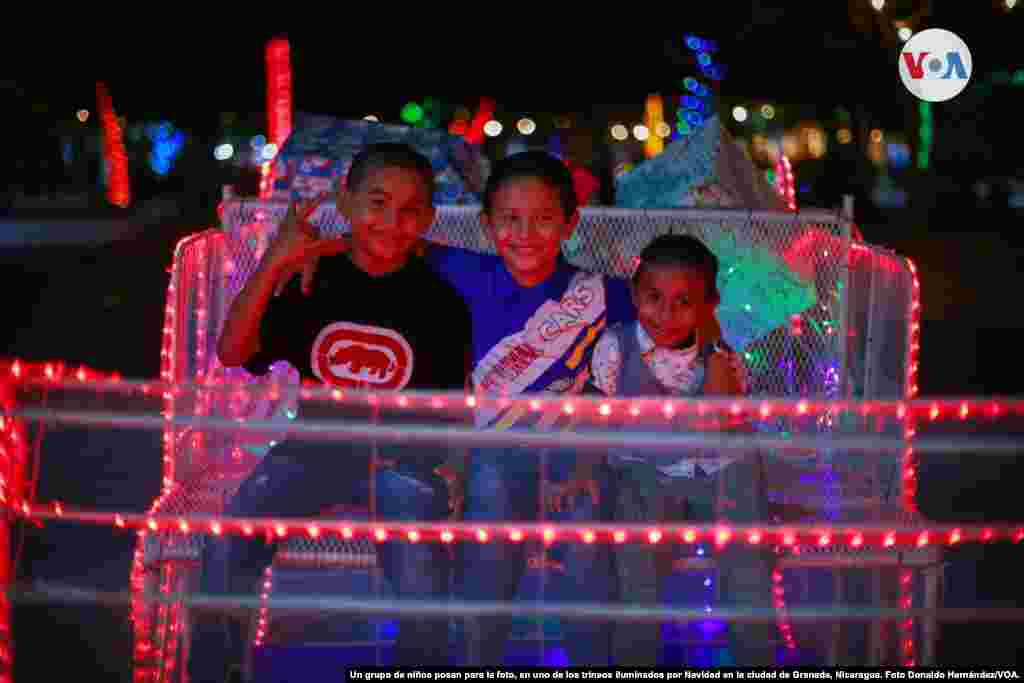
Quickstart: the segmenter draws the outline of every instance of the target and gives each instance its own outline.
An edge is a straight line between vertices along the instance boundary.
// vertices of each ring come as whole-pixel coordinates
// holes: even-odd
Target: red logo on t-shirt
[[[411,376],[413,368],[413,354],[410,345],[400,334],[393,330],[337,321],[327,326],[318,335],[312,347],[311,365],[315,375],[327,384],[352,388],[399,390],[405,387]]]

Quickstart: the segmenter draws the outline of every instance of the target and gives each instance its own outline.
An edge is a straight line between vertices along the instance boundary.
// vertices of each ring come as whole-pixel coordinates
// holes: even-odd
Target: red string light
[[[920,287],[915,264],[909,259],[905,259],[912,281],[909,314],[910,324],[906,340],[907,351],[905,356],[907,371],[904,394],[908,401],[914,401],[918,392],[918,362],[920,343],[919,337],[921,309],[920,298]],[[917,510],[917,462],[913,445],[913,439],[916,434],[916,425],[915,418],[919,416],[919,411],[911,411],[904,426],[907,446],[904,452],[901,468],[903,475],[902,502],[904,510],[913,515]],[[942,406],[938,403],[934,403],[927,408],[928,420],[934,422],[942,415]],[[966,416],[970,411],[970,405],[964,402],[959,405],[958,415]]]
[[[146,572],[143,562],[146,536],[144,531],[139,533],[136,543],[136,554],[130,577],[133,606],[133,629],[137,646],[133,651],[133,680],[137,683],[156,683],[174,666],[174,649],[161,653],[162,640],[156,630],[160,628],[159,622],[154,623],[151,610],[145,603]],[[176,269],[172,269],[172,276],[167,288],[161,355],[160,378],[164,384],[159,390],[163,399],[163,414],[168,420],[174,416],[174,398],[178,390],[172,383],[183,378],[177,375],[176,342],[183,341],[176,334],[175,326],[177,322],[175,316],[180,274]],[[163,489],[160,496],[151,507],[150,514],[157,514],[172,491],[175,478],[176,454],[173,423],[168,422],[163,431],[162,446]],[[201,238],[201,234],[182,238],[175,247],[175,260],[190,246]],[[196,300],[199,319],[206,319],[205,291],[201,288]],[[205,342],[205,326],[197,325],[197,341]],[[174,614],[178,628],[182,618],[176,608]],[[120,517],[118,526],[122,528],[128,524]],[[213,523],[213,532],[218,533],[219,524]],[[142,385],[143,394],[148,394],[147,385]],[[197,344],[200,354],[205,345]],[[205,269],[200,268],[199,273],[205,276]],[[153,633],[157,633],[157,643],[153,639]]]
[[[901,653],[903,658],[901,663],[906,667],[915,667],[914,632],[914,621],[911,617],[900,621],[900,636],[902,644]],[[910,610],[913,605],[913,575],[909,569],[902,569],[900,573],[900,604],[903,609]]]
[[[846,413],[891,418],[944,422],[965,419],[964,415],[994,419],[1014,415],[1024,415],[1024,400],[990,399],[927,401],[910,401],[872,400],[812,402],[794,399],[699,400],[680,399],[665,403],[663,399],[625,399],[576,397],[571,401],[540,403],[528,398],[504,399],[469,395],[461,401],[467,409],[503,405],[541,411],[548,406],[584,419],[637,417],[661,414],[668,418],[683,415],[717,417],[816,417]],[[234,393],[239,400],[253,401],[270,398],[271,387],[228,382],[198,384],[185,382],[174,384],[123,380],[118,373],[88,375],[85,381],[77,380],[82,372],[68,373],[52,365],[50,377],[44,372],[30,377],[24,367],[14,383],[21,385],[46,384],[55,389],[89,388],[99,391],[110,389],[107,383],[118,383],[117,393],[122,396],[133,391],[148,396],[160,394],[170,402],[192,393],[213,396]],[[421,411],[426,408],[439,411],[451,411],[450,394],[431,394],[412,392],[395,398],[392,405],[411,411]],[[308,401],[378,404],[381,397],[354,392],[339,394],[332,389],[302,389],[301,398]],[[916,436],[916,431],[909,427],[904,436]],[[15,377],[13,369],[5,369],[11,378]],[[172,418],[174,413],[165,413],[163,417]]]
[[[478,145],[483,143],[484,139],[484,126],[493,116],[495,109],[495,101],[487,97],[481,99],[477,111],[474,116],[465,135],[465,140],[470,143]]]
[[[269,602],[270,596],[273,591],[273,570],[272,566],[268,566],[264,572],[264,580],[260,597],[261,603],[256,631],[253,641],[253,647],[261,647],[264,643],[266,634],[269,629]]]
[[[337,536],[347,539],[361,537],[383,542],[393,537],[407,540],[452,542],[456,540],[475,540],[483,543],[501,537],[516,542],[537,538],[551,544],[557,540],[591,543],[622,543],[632,539],[654,544],[670,540],[687,543],[709,541],[721,546],[733,543],[827,547],[831,546],[905,548],[973,542],[1009,541],[1018,543],[1024,540],[1024,526],[1010,525],[980,527],[937,525],[865,527],[839,524],[830,526],[755,526],[707,524],[681,527],[668,525],[652,527],[643,525],[561,524],[557,527],[537,525],[485,525],[462,523],[423,523],[413,527],[400,523],[344,521],[331,522],[320,519],[265,520],[197,515],[192,517],[162,516],[154,510],[147,514],[93,512],[71,509],[59,503],[28,507],[23,517],[40,521],[56,519],[142,530],[150,532],[239,534],[250,536],[258,532],[271,538]]]
[[[784,201],[788,210],[796,212],[797,208],[795,196],[795,181],[790,161],[785,155],[780,154],[775,163],[775,181],[776,189]]]
[[[793,636],[791,623],[788,617],[788,610],[786,609],[785,594],[785,590],[783,582],[783,572],[779,569],[775,569],[772,574],[773,588],[773,604],[778,614],[777,624],[784,643],[787,649],[792,650],[796,650],[796,644]]]

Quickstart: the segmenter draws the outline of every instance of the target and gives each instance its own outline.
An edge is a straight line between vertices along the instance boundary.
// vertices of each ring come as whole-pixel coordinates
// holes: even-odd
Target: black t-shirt
[[[355,266],[345,254],[321,258],[310,295],[301,293],[299,277],[293,278],[281,295],[272,299],[260,324],[260,351],[243,366],[254,374],[265,374],[273,362],[286,361],[296,369],[304,381],[314,381],[349,389],[384,390],[463,390],[465,383],[471,326],[468,308],[456,291],[431,271],[422,259],[414,257],[398,272],[373,277]]]

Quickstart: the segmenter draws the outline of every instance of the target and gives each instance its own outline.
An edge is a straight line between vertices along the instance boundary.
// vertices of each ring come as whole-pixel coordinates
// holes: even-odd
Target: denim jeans
[[[371,491],[369,475],[370,451],[369,446],[286,441],[278,445],[260,462],[226,506],[225,515],[245,517],[315,517],[328,507],[343,504],[371,507]],[[431,472],[428,462],[408,455],[392,467],[378,469],[375,478],[376,518],[384,520],[441,520],[447,515],[447,493],[442,481]],[[256,595],[265,569],[273,561],[274,545],[261,538],[249,538],[235,535],[209,538],[202,553],[200,592],[207,596]],[[401,541],[390,541],[377,546],[383,572],[398,598],[442,599],[448,596],[450,563],[443,548],[434,543],[412,544]],[[241,624],[227,616],[199,611],[193,621],[189,671],[193,683],[224,682],[228,667],[241,661],[245,649]],[[408,618],[400,621],[395,657],[398,664],[449,664],[447,621]],[[389,447],[386,455],[391,460],[397,449]]]
[[[762,459],[755,454],[748,454],[746,458],[729,465],[711,477],[669,478],[659,473],[652,463],[638,462],[616,468],[616,519],[625,522],[705,522],[726,521],[743,524],[769,521],[767,499],[762,474]],[[740,542],[733,542],[716,551],[718,574],[718,602],[722,607],[767,609],[772,606],[772,575],[775,565],[775,554],[769,549]],[[680,550],[678,546],[667,546],[654,550],[641,544],[616,546],[615,562],[622,601],[632,605],[658,605],[663,582],[671,572],[671,563]],[[738,666],[774,666],[776,630],[772,622],[733,622],[729,624],[730,646]],[[612,647],[617,665],[655,666],[660,647],[660,623],[620,624],[615,630]]]
[[[610,520],[610,471],[604,466],[597,471],[597,478],[602,492],[600,505],[594,506],[588,496],[581,496],[568,512],[547,513],[541,504],[545,481],[561,482],[567,480],[577,462],[575,452],[560,451],[539,453],[535,450],[508,448],[504,449],[478,449],[472,452],[467,475],[465,518],[467,522],[513,522]],[[489,543],[466,543],[462,549],[462,598],[468,601],[513,601],[526,569],[528,544],[496,540]],[[567,575],[573,579],[567,595],[560,596],[560,602],[609,603],[615,594],[610,548],[604,543],[585,544],[576,542],[561,544],[555,542],[550,551],[562,556]],[[499,666],[503,664],[506,644],[512,627],[512,620],[506,617],[478,617],[466,625],[469,665]],[[611,628],[598,622],[565,620],[563,629],[570,665],[607,665]]]

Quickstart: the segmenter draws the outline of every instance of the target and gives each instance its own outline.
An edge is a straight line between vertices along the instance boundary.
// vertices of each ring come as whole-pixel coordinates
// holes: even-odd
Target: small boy
[[[598,342],[592,360],[592,387],[599,393],[612,396],[718,396],[746,394],[746,373],[739,356],[720,341],[705,338],[705,330],[716,329],[714,311],[720,300],[716,283],[719,262],[712,252],[694,236],[666,235],[656,238],[643,250],[630,284],[638,321],[609,328]],[[616,474],[615,519],[625,522],[679,521],[710,522],[724,514],[734,522],[751,522],[766,519],[765,501],[759,479],[759,464],[749,459],[737,462],[722,458],[664,457],[612,451],[608,458]],[[721,601],[736,606],[771,606],[770,553],[729,546],[719,553]],[[630,543],[615,550],[621,600],[633,604],[657,605],[672,560],[664,550]],[[613,648],[617,665],[656,666],[660,644],[660,624],[617,624]],[[773,632],[760,625],[733,623],[731,631],[736,662],[746,665],[774,665]],[[581,457],[581,467],[570,486],[570,491],[588,491],[588,463]]]
[[[337,254],[332,241],[320,240],[308,220],[319,201],[298,210],[292,207],[272,244],[232,305],[218,344],[218,355],[224,366],[243,366],[253,374],[265,374],[274,361],[287,361],[305,381],[341,387],[393,391],[405,389],[457,390],[463,388],[471,329],[468,312],[458,292],[435,275],[413,251],[434,219],[433,195],[434,173],[429,161],[404,144],[381,144],[368,147],[354,158],[346,182],[338,191],[337,204],[352,226],[351,254]],[[382,519],[428,521],[443,519],[447,511],[445,484],[433,471],[443,460],[444,450],[382,445],[380,455],[393,466],[377,468],[373,482],[368,477],[374,457],[370,446],[287,439],[268,452],[227,505],[225,513],[234,516],[312,517],[334,504],[369,506]],[[201,593],[226,596],[239,589],[253,594],[264,568],[273,560],[273,548],[262,541],[235,536],[209,539],[202,556]],[[449,567],[439,545],[389,542],[381,546],[382,569],[399,597],[439,600],[448,594]],[[194,630],[189,672],[193,681],[224,681],[229,663],[242,657],[241,633],[237,624],[199,614]],[[448,630],[445,621],[411,618],[400,620],[395,662],[405,665],[449,665]],[[274,299],[274,286],[285,272],[313,256],[324,255],[307,297],[295,281]],[[309,406],[304,415],[310,417],[317,406]]]

